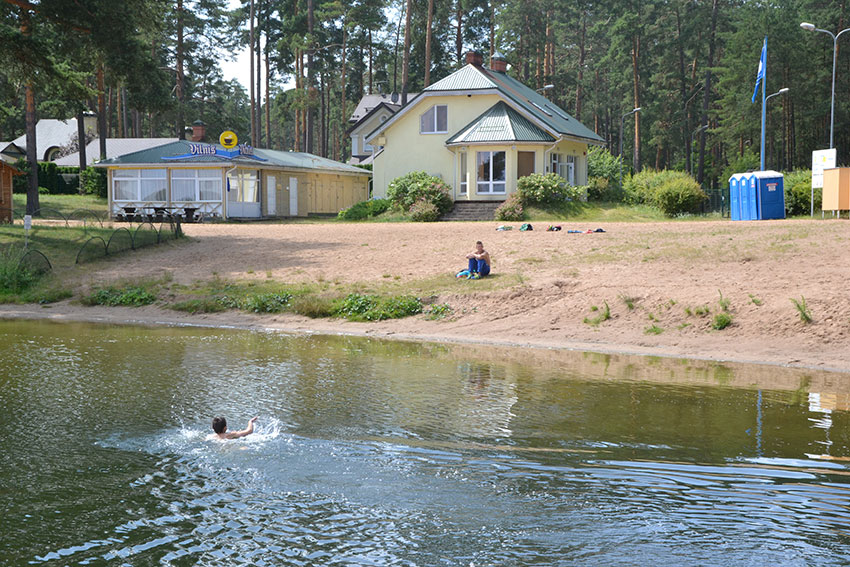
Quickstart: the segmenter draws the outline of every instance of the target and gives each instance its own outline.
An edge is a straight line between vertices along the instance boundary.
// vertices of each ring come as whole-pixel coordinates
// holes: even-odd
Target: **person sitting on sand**
[[[485,251],[482,241],[476,241],[476,250],[465,257],[469,260],[468,265],[469,277],[473,279],[486,276],[490,273],[491,258],[489,252]]]
[[[215,437],[221,440],[236,439],[250,435],[254,430],[254,423],[259,417],[254,417],[249,420],[248,425],[245,429],[240,431],[228,432],[226,419],[222,417],[215,417],[212,422],[212,428],[215,433]]]

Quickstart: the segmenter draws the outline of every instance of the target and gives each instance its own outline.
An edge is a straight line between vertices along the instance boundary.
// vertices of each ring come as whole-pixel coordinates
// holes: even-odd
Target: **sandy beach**
[[[87,307],[68,301],[48,306],[0,305],[0,316],[153,324],[189,324],[303,332],[344,333],[405,339],[569,349],[795,366],[850,372],[850,292],[847,285],[850,223],[845,220],[787,220],[755,222],[707,221],[652,223],[561,224],[561,232],[546,232],[546,224],[536,224],[533,232],[495,231],[499,223],[282,223],[186,225],[187,242],[132,253],[123,257],[92,264],[70,276],[78,288],[166,275],[174,284],[187,285],[217,277],[230,280],[272,280],[283,283],[333,282],[338,285],[358,284],[366,291],[394,285],[412,290],[440,287],[440,292],[423,298],[427,303],[448,304],[452,310],[446,318],[434,321],[424,315],[373,323],[355,323],[337,319],[312,319],[292,314],[260,315],[236,312],[190,315],[156,305],[142,308]],[[454,280],[452,275],[465,266],[465,256],[480,238],[493,257],[493,275],[489,281]],[[732,324],[721,331],[711,327],[718,313],[731,314]],[[805,300],[813,321],[804,323],[792,299]],[[567,233],[567,229],[583,230],[602,228],[605,233]]]

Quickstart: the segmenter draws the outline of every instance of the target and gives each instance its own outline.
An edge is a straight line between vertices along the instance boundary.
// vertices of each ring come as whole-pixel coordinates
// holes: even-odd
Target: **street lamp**
[[[622,156],[623,148],[623,139],[624,121],[626,117],[636,113],[640,111],[642,107],[637,107],[631,111],[622,115],[621,118],[619,148],[620,165],[620,169],[619,182],[620,188],[622,188],[622,182],[623,154]]]
[[[691,138],[691,148],[693,148],[696,135],[703,131],[707,130],[709,126],[707,124],[699,127],[693,131]],[[689,156],[689,166],[691,171],[689,173],[693,174],[693,167],[690,161],[692,161],[692,156]],[[693,150],[692,153],[693,155]]]
[[[535,92],[542,93],[540,92],[547,90],[552,89],[556,86],[553,84],[548,84],[543,87],[535,90],[537,91]]]
[[[761,169],[764,170],[765,168],[765,157],[764,142],[766,131],[765,123],[763,120],[762,129],[762,137],[761,160]],[[773,97],[787,93],[790,89],[786,87],[781,89],[775,93],[772,94],[765,97],[764,102],[765,108],[768,100]],[[766,111],[762,113],[766,118]]]
[[[827,30],[816,28],[813,23],[803,22],[799,25],[804,30],[824,33],[830,36],[833,40],[834,47],[833,60],[832,80],[830,122],[830,141],[829,148],[833,149],[834,114],[835,86],[837,51],[837,43],[840,36],[846,32],[850,31],[850,27],[839,32],[837,35]]]

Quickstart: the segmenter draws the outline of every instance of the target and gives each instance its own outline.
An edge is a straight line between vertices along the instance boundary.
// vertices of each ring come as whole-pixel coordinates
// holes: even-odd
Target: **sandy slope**
[[[564,232],[546,232],[543,224],[532,232],[495,232],[497,223],[371,224],[239,224],[186,226],[192,242],[137,253],[98,265],[85,284],[170,273],[178,284],[211,277],[275,279],[286,282],[362,282],[366,284],[409,283],[450,275],[462,268],[475,240],[481,239],[494,258],[494,279],[488,282],[451,280],[454,290],[429,300],[452,305],[453,316],[436,322],[422,316],[367,325],[336,320],[313,320],[293,315],[261,317],[238,313],[191,316],[152,307],[138,310],[89,308],[64,303],[50,308],[7,306],[0,310],[6,316],[52,316],[102,320],[218,324],[434,339],[528,345],[799,365],[850,371],[850,222],[843,220],[791,221],[749,222],[683,222],[632,224],[603,224],[604,234],[568,234],[566,230],[598,227],[563,223]],[[720,311],[721,294],[728,301],[734,324],[721,332],[710,329],[713,316]],[[803,324],[791,299],[805,297],[815,322]],[[582,321],[597,316],[606,301],[612,318],[595,326]],[[700,306],[708,306],[710,314],[702,317],[694,313]],[[659,335],[645,333],[652,324],[663,330]]]

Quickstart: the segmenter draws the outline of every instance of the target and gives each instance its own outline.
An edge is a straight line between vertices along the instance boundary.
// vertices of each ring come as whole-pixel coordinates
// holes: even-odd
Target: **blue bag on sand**
[[[467,270],[462,270],[456,274],[456,278],[468,277],[470,274],[471,273]]]

